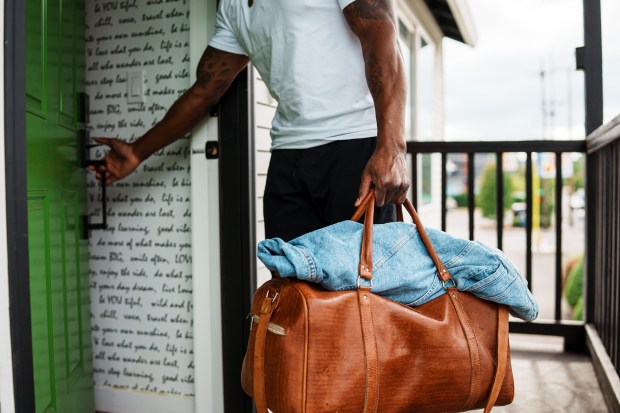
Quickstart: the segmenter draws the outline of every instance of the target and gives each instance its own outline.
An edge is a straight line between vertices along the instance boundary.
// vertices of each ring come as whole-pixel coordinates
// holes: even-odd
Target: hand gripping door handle
[[[91,223],[89,215],[82,215],[82,239],[88,239],[91,230],[100,230],[107,229],[107,217],[106,188],[107,190],[105,171],[101,180],[101,205],[102,221],[98,223]],[[93,160],[89,158],[90,153],[90,149],[99,145],[86,144],[90,139],[89,131],[85,129],[79,129],[79,143],[81,159],[81,168],[87,168],[90,166],[95,166],[105,165],[105,160]]]

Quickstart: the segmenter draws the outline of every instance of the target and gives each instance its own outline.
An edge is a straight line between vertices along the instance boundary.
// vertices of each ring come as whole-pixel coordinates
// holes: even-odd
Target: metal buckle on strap
[[[358,289],[362,286],[361,279],[362,281],[362,277],[358,275],[357,282],[357,287]],[[367,281],[371,282],[370,283],[370,288],[372,291],[373,287],[373,280],[371,279]]]
[[[267,290],[266,297],[272,299],[271,302],[273,304],[279,296],[279,292],[277,291],[275,291],[273,297],[270,297],[270,290]]]
[[[442,281],[443,288],[447,290],[447,289],[451,287],[456,288],[457,286],[456,282],[455,281],[451,276],[447,281]],[[451,281],[452,285],[448,285]]]

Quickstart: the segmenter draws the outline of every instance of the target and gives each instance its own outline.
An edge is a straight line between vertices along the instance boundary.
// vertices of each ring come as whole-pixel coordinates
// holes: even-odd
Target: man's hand
[[[409,181],[407,174],[406,160],[404,154],[399,151],[391,151],[376,150],[369,160],[363,172],[358,197],[354,206],[358,206],[372,188],[373,183],[376,199],[376,205],[380,207],[387,203],[404,204],[409,186]]]
[[[103,159],[106,164],[97,167],[93,166],[89,167],[90,170],[96,171],[96,178],[101,181],[105,172],[106,184],[110,184],[116,181],[124,178],[134,171],[142,161],[135,152],[132,145],[115,138],[94,138],[95,141],[108,146],[110,150]]]
[[[406,172],[404,126],[407,90],[406,85],[405,69],[397,43],[398,37],[393,0],[355,0],[342,11],[353,33],[359,37],[364,58],[367,83],[375,104],[378,132],[376,149],[363,172],[358,199],[354,205],[358,206],[374,183],[376,193],[376,205],[381,207],[385,203],[403,203],[410,183]]]

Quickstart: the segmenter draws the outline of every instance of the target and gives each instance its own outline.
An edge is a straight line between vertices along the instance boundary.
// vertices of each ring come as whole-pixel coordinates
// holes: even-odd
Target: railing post
[[[584,47],[578,51],[578,57],[577,68],[585,71],[585,125],[586,135],[590,134],[603,123],[603,93],[602,58],[601,11],[600,0],[583,0],[584,18]],[[594,257],[596,250],[596,234],[595,195],[598,191],[596,176],[596,154],[588,154],[586,161],[586,226],[587,230],[585,248],[586,271],[585,282],[585,322],[593,322],[594,308],[595,273],[596,269]]]
[[[525,270],[526,274],[526,279],[528,283],[529,287],[532,292],[534,291],[532,280],[532,231],[533,211],[532,213],[533,205],[533,171],[532,152],[527,152],[525,177],[526,181],[526,228],[525,226],[526,234],[526,266]]]
[[[471,152],[467,152],[467,177],[468,199],[468,217],[469,239],[474,241],[474,237],[475,223],[474,221],[475,217],[475,153]]]
[[[496,206],[497,228],[497,248],[501,250],[503,249],[503,237],[504,215],[504,188],[503,183],[504,179],[503,166],[503,152],[496,152]]]
[[[602,45],[601,22],[601,11],[600,0],[583,0],[584,20],[584,47],[578,50],[577,68],[585,71],[585,120],[586,134],[587,136],[603,123],[603,88],[602,65]]]
[[[563,223],[562,204],[562,192],[563,188],[562,175],[562,153],[556,152],[555,154],[556,162],[555,193],[555,200],[556,222],[555,221],[556,239],[555,268],[555,320],[557,321],[561,320],[562,316],[561,312],[562,306],[562,246],[562,227]]]
[[[417,153],[415,150],[411,155],[411,179],[412,199],[412,203],[414,208],[418,209],[419,205],[418,204],[418,176],[417,169],[418,171]]]
[[[447,160],[448,154],[442,151],[441,156],[441,230],[446,232],[447,218]]]
[[[596,179],[598,166],[596,153],[585,155],[585,181],[586,195],[585,204],[586,218],[585,222],[586,232],[586,236],[584,252],[585,256],[585,265],[584,284],[583,288],[585,301],[584,306],[584,321],[587,323],[594,323],[595,319],[596,277],[596,259],[597,251],[595,247],[597,236],[598,225],[595,212],[596,197],[599,192]]]

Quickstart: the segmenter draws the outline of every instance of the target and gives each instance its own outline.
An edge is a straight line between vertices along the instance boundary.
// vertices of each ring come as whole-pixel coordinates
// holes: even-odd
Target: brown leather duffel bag
[[[355,291],[329,292],[317,285],[295,279],[273,278],[255,292],[251,318],[252,329],[242,371],[242,385],[246,393],[254,397],[258,413],[266,413],[268,408],[274,413],[359,412],[454,412],[482,408],[487,412],[495,405],[511,404],[514,393],[508,341],[508,311],[506,307],[480,299],[470,294],[457,291],[449,273],[437,256],[411,203],[407,201],[405,206],[416,224],[426,248],[438,269],[437,273],[448,293],[418,307],[409,307],[371,293],[369,287],[361,286]],[[359,268],[360,277],[372,280],[372,230],[374,197],[371,193],[353,217],[355,221],[366,212]]]

